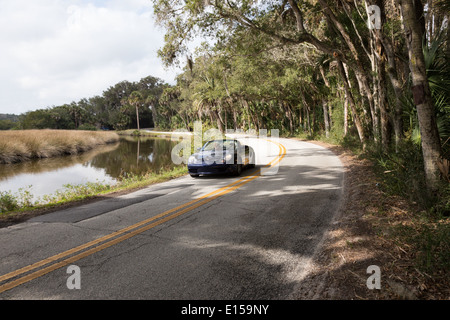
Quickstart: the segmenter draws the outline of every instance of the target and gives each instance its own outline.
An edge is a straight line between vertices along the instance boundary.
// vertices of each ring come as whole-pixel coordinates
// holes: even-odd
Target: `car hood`
[[[198,160],[202,159],[207,160],[222,159],[228,154],[233,154],[233,152],[227,152],[227,150],[219,151],[214,150],[210,151],[201,151],[194,154],[192,155]]]

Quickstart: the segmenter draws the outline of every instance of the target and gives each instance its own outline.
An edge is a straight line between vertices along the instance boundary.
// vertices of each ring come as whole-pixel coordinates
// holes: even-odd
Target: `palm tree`
[[[133,91],[130,95],[127,100],[130,105],[135,107],[136,111],[137,124],[137,128],[138,132],[140,130],[139,113],[139,107],[142,103],[143,101],[143,97],[140,91]]]

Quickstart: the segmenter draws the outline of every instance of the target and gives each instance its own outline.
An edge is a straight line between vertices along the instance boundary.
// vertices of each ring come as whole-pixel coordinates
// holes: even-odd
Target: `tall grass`
[[[92,149],[96,146],[115,142],[119,140],[119,136],[114,132],[71,130],[58,130],[45,129],[41,130],[22,130],[0,131],[0,164],[6,164],[24,161],[36,158],[46,158],[64,155],[72,155]]]

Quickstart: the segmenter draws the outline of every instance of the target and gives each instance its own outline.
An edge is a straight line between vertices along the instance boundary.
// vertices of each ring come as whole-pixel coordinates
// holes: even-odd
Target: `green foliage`
[[[1,114],[0,112],[0,130],[4,130],[17,129],[19,128],[18,117],[17,115],[11,114]]]
[[[100,182],[89,182],[85,184],[77,185],[67,184],[62,187],[65,189],[56,191],[53,195],[47,195],[43,197],[45,203],[60,203],[64,202],[73,201],[86,198],[109,191],[113,187],[108,184],[104,184]]]
[[[11,192],[7,191],[0,191],[0,214],[7,212],[16,210],[19,206],[17,199]]]
[[[443,179],[436,194],[430,196],[425,192],[426,188],[425,176],[422,156],[420,144],[415,143],[413,140],[404,140],[401,144],[397,152],[386,153],[379,150],[379,148],[373,148],[365,152],[364,156],[369,158],[375,164],[374,168],[380,180],[380,188],[389,195],[398,195],[415,203],[425,210],[440,216],[450,216],[450,184]]]
[[[424,192],[425,188],[425,181],[423,165],[423,159],[421,155],[420,145],[415,144],[411,141],[404,141],[399,149],[398,153],[385,153],[378,150],[374,150],[367,154],[373,161],[376,165],[375,167],[381,180],[380,187],[389,194],[400,195],[405,198],[425,206],[429,200]]]
[[[428,79],[433,98],[437,116],[438,126],[440,136],[444,141],[450,137],[450,57],[446,51],[445,33],[442,32],[428,44],[423,44],[423,49]]]
[[[50,110],[46,109],[42,109],[34,111],[30,111],[20,116],[20,123],[21,129],[36,129],[55,128],[57,125],[55,120],[52,116]]]
[[[98,129],[92,124],[87,123],[80,125],[78,128],[78,130],[84,130],[95,131]]]
[[[157,114],[154,110],[158,108],[159,102],[159,98],[166,84],[158,78],[148,76],[137,82],[122,81],[106,89],[101,96],[96,96],[89,98],[84,98],[77,102],[27,112],[18,116],[18,123],[12,123],[10,119],[0,120],[0,130],[5,130],[13,128],[22,129],[76,129],[85,130],[108,129],[123,130],[137,127],[136,110],[136,104],[139,108],[139,115],[141,127],[152,127],[155,125]],[[134,98],[129,97],[134,93]]]
[[[18,123],[15,121],[7,119],[3,119],[1,120],[0,121],[0,130],[8,130],[12,129],[17,128]]]
[[[29,208],[34,206],[35,202],[33,201],[33,197],[30,191],[31,185],[26,188],[20,188],[16,194],[14,194],[10,191],[0,191],[0,215],[23,208]]]
[[[435,37],[432,41],[423,43],[423,50],[427,71],[427,75],[431,91],[435,109],[438,132],[441,140],[443,158],[450,158],[450,62],[450,58],[448,54],[448,45],[444,37],[445,33],[441,33]],[[402,104],[404,113],[403,118],[406,125],[406,139],[411,141],[419,147],[421,143],[421,137],[417,115],[417,110],[410,92],[411,80],[407,84],[408,87],[402,98]]]
[[[413,241],[416,245],[419,253],[417,258],[419,267],[426,272],[430,271],[435,272],[440,271],[444,272],[450,270],[450,224],[438,224],[432,227],[428,225],[424,225],[419,231],[417,236]]]

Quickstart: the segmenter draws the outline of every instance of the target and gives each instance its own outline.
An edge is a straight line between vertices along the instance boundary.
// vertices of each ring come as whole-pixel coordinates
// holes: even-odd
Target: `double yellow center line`
[[[37,278],[55,270],[73,263],[81,259],[126,240],[177,217],[217,198],[233,191],[255,179],[261,175],[259,169],[257,172],[244,177],[230,184],[186,203],[175,208],[168,210],[157,215],[89,242],[50,257],[35,263],[0,276],[0,283],[9,280],[10,281],[0,286],[0,293],[8,290]],[[281,144],[271,140],[267,140],[279,146],[279,155],[264,167],[272,167],[278,164],[282,160],[286,153],[286,148]],[[31,272],[23,276],[26,272]],[[39,270],[32,272],[39,268]]]

